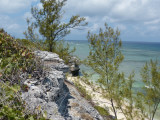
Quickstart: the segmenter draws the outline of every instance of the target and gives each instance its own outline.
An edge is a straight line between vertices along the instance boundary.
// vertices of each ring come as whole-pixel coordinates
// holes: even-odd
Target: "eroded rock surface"
[[[41,59],[43,61],[44,65],[44,76],[39,78],[35,78],[27,79],[24,83],[25,86],[27,86],[27,90],[23,92],[22,93],[22,99],[24,99],[28,105],[29,110],[35,112],[36,109],[37,111],[37,108],[41,108],[40,111],[42,112],[46,111],[47,115],[48,118],[52,120],[103,120],[103,119],[95,109],[82,97],[80,95],[74,86],[66,82],[67,83],[64,82],[66,78],[65,77],[65,73],[69,70],[69,66],[65,65],[63,60],[59,58],[57,54],[49,52],[43,51],[35,51],[35,55]]]

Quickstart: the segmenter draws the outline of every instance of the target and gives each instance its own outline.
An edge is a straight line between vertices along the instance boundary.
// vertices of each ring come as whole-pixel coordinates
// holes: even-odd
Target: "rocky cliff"
[[[79,94],[77,90],[72,84],[68,83],[65,77],[65,73],[69,71],[69,67],[63,63],[65,62],[61,59],[60,59],[58,55],[54,53],[43,51],[36,51],[34,52],[36,56],[36,57],[40,58],[43,64],[43,74],[41,77],[33,78],[25,80],[24,85],[28,88],[27,90],[22,92],[22,98],[28,105],[28,109],[31,111],[35,112],[39,110],[43,113],[47,112],[47,118],[48,118],[52,120],[103,120],[103,119],[95,109]]]

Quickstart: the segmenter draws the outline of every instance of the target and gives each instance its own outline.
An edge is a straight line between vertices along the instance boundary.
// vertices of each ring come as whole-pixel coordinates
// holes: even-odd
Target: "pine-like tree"
[[[62,9],[65,4],[65,2],[68,0],[40,0],[41,5],[42,3],[42,8],[40,9],[36,7],[32,7],[31,11],[32,11],[33,18],[36,20],[36,24],[34,25],[37,25],[39,29],[39,33],[46,39],[47,46],[48,44],[49,51],[53,51],[54,49],[54,47],[55,41],[60,40],[64,37],[70,33],[70,29],[73,28],[80,26],[84,26],[88,24],[85,22],[85,18],[78,15],[74,16],[71,17],[68,23],[66,23],[62,22],[62,19],[64,12]]]
[[[86,61],[87,65],[91,67],[95,73],[99,74],[99,78],[97,81],[98,85],[100,86],[102,90],[102,94],[105,98],[109,99],[116,119],[117,119],[117,109],[115,104],[117,97],[119,94],[119,89],[121,80],[121,76],[122,77],[124,76],[118,72],[118,69],[120,64],[123,60],[124,57],[123,56],[120,49],[122,45],[119,37],[120,35],[120,33],[118,29],[116,31],[112,28],[105,24],[105,29],[104,33],[102,29],[99,30],[99,34],[91,34],[89,31],[88,36],[88,40],[90,44],[90,52],[87,60]]]
[[[144,94],[143,99],[144,99],[143,101],[145,102],[143,102],[147,107],[149,111],[146,112],[148,112],[148,116],[149,120],[153,120],[157,111],[158,107],[158,106],[160,103],[160,67],[158,67],[158,63],[156,60],[155,62],[151,60],[150,63],[146,63],[146,64],[143,68],[141,73],[142,79],[145,85],[144,90]]]

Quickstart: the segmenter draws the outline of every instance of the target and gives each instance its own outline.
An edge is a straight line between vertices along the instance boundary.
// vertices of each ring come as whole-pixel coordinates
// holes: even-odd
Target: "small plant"
[[[20,96],[19,89],[20,91],[20,86],[18,85],[13,85],[11,86],[9,82],[6,82],[0,81],[0,99],[1,97],[0,102],[0,119],[4,120],[8,119],[6,120],[31,120],[29,119],[36,120],[34,119],[43,120],[47,120],[42,116],[44,115],[39,114],[39,116],[33,113],[31,113],[27,112],[26,107],[25,109],[25,104],[22,100]]]
[[[62,40],[61,41],[57,41],[55,44],[55,46],[53,50],[53,52],[57,53],[61,59],[63,59],[67,65],[69,62],[69,61],[73,55],[73,54],[76,50],[75,46],[73,49],[70,49],[70,45],[66,42]]]
[[[25,39],[17,39],[18,42],[23,46],[28,47],[26,48],[32,51],[39,50],[46,50],[47,49],[45,43],[44,42],[39,40],[40,41],[35,41],[33,42],[29,40]]]
[[[105,117],[110,115],[108,110],[107,110],[102,107],[98,106],[94,106],[95,109],[99,112],[101,116]]]
[[[71,107],[79,107],[79,104],[77,103],[73,103],[72,102]]]
[[[87,113],[82,113],[81,116],[82,119],[89,120],[95,120]]]
[[[80,83],[76,81],[75,86],[76,86],[78,90],[84,98],[90,101],[91,101],[92,97],[91,96],[86,90]]]

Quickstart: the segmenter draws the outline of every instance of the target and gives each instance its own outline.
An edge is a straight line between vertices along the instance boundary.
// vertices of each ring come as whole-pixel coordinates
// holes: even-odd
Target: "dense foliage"
[[[30,71],[29,67],[33,62],[33,54],[25,47],[19,44],[17,40],[16,40],[5,32],[4,31],[2,28],[0,31],[0,47],[1,45],[0,50],[0,70],[2,75],[3,75],[2,72],[5,74],[9,74],[13,73],[13,74],[18,72],[18,70],[26,71]]]
[[[69,43],[66,42],[62,40],[61,41],[57,41],[56,44],[55,48],[53,52],[57,53],[61,59],[63,59],[67,65],[69,62],[69,61],[73,55],[74,51],[75,53],[76,48],[71,49]]]
[[[88,40],[90,44],[90,52],[88,58],[86,62],[88,66],[92,68],[94,72],[96,72],[99,76],[100,77],[97,82],[100,87],[101,85],[101,87],[103,91],[103,96],[109,99],[116,118],[117,120],[117,112],[115,104],[115,97],[119,94],[117,90],[118,89],[120,84],[121,75],[122,74],[118,73],[118,68],[124,57],[123,56],[120,50],[121,46],[121,42],[119,38],[120,33],[118,30],[116,31],[110,27],[109,28],[107,24],[105,24],[105,29],[104,33],[102,29],[100,29],[99,34],[91,34],[89,31],[88,36]]]
[[[35,70],[41,70],[38,62],[38,68],[32,50],[46,50],[57,53],[67,64],[76,48],[71,50],[69,44],[58,40],[62,40],[65,36],[69,34],[71,29],[76,27],[83,26],[87,25],[84,18],[77,15],[70,18],[69,22],[65,23],[62,22],[63,12],[62,8],[65,4],[66,0],[39,0],[42,4],[42,8],[32,7],[32,14],[35,22],[31,23],[29,19],[27,20],[28,26],[27,31],[24,32],[26,39],[15,39],[11,36],[6,33],[3,29],[0,29],[0,119],[5,120],[45,120],[46,115],[31,113],[27,108],[25,102],[21,99],[20,95],[21,91],[27,89],[23,85],[23,80],[20,76],[21,74],[26,73],[26,78],[32,77],[32,73]],[[90,44],[90,52],[88,58],[85,62],[86,65],[90,67],[93,71],[99,75],[99,78],[96,82],[103,97],[109,100],[111,105],[110,109],[114,112],[115,119],[118,119],[117,114],[120,111],[124,116],[128,120],[142,120],[146,119],[153,120],[158,109],[160,102],[160,69],[157,62],[152,61],[144,66],[141,73],[142,78],[144,85],[143,91],[141,91],[134,93],[133,89],[134,81],[134,73],[132,74],[126,80],[124,73],[120,73],[119,70],[120,63],[123,61],[124,57],[120,49],[122,45],[120,38],[120,31],[112,28],[105,24],[105,30],[100,29],[98,34],[88,33],[88,40]],[[80,83],[78,81],[75,85],[82,94],[87,100],[91,101],[92,97]],[[99,112],[103,116],[109,116],[109,111],[99,106],[94,106]],[[93,86],[96,84],[88,80],[89,75],[85,74],[82,80],[88,85]],[[38,27],[40,34],[44,37],[44,41],[38,41],[38,34],[35,34],[35,31]]]
[[[42,40],[35,41],[33,42],[29,39],[30,40],[24,39],[17,39],[17,43],[18,42],[23,46],[24,46],[29,50],[33,51],[38,50],[47,50],[47,47]]]
[[[48,47],[48,50],[52,52],[55,48],[54,47],[56,43],[54,43],[58,40],[62,40],[63,38],[64,37],[70,33],[70,29],[73,28],[80,26],[83,26],[87,24],[88,23],[84,22],[85,20],[85,18],[78,16],[80,15],[72,16],[67,24],[61,21],[63,16],[64,11],[62,9],[65,4],[66,0],[40,0],[40,3],[42,3],[42,8],[40,9],[36,7],[32,7],[32,12],[33,18],[37,21],[33,24],[39,28],[39,32],[45,39],[45,41]],[[27,29],[32,32],[28,32],[28,33],[33,33],[32,30]],[[35,28],[32,25],[33,25],[32,23],[30,29],[31,28]],[[32,34],[30,35],[33,36]]]
[[[136,92],[133,90],[133,86],[135,82],[134,77],[134,71],[126,80],[124,73],[119,73],[118,69],[120,64],[123,60],[123,56],[120,49],[122,44],[119,38],[120,33],[118,30],[116,31],[110,27],[109,28],[107,24],[105,24],[105,31],[101,30],[100,28],[99,34],[94,34],[88,33],[88,38],[90,45],[90,52],[88,57],[85,61],[85,64],[90,67],[93,71],[99,75],[99,78],[96,82],[99,87],[100,90],[103,97],[109,100],[111,105],[111,109],[114,114],[115,118],[118,119],[117,114],[118,113],[123,113],[124,117],[128,120],[142,120],[146,119],[153,120],[158,109],[160,102],[160,67],[158,67],[158,62],[153,62],[151,59],[151,62],[146,64],[142,69],[141,75],[144,84],[144,88],[140,91]],[[95,84],[87,80],[87,81],[84,82],[89,85],[94,89]]]
[[[159,65],[157,61],[155,61],[155,62],[151,60],[148,64],[147,62],[146,65],[142,68],[142,72],[141,73],[142,79],[145,85],[146,86],[142,89],[144,89],[144,93],[142,97],[142,101],[144,101],[144,105],[146,106],[146,109],[148,109],[147,116],[149,119],[149,120],[153,120],[155,117],[155,115],[158,109],[158,107],[160,103],[160,67],[157,65]],[[144,106],[143,108],[145,108]]]
[[[26,72],[26,78],[31,76],[31,74],[36,68],[36,63],[34,60],[34,56],[32,52],[28,49],[22,45],[20,41],[18,41],[9,35],[2,29],[0,29],[0,77],[0,119],[5,120],[32,120],[37,119],[44,120],[45,118],[40,114],[38,115],[34,113],[32,113],[26,109],[26,105],[21,98],[20,93],[21,90],[22,92],[23,84],[23,79],[19,76]]]

